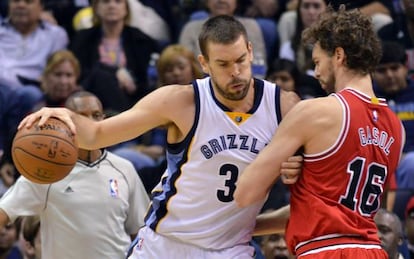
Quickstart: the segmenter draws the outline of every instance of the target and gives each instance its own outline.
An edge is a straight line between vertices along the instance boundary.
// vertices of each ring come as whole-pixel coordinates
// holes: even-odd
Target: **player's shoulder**
[[[332,95],[328,95],[330,96],[313,98],[301,100],[298,104],[301,108],[316,110],[314,111],[322,110],[322,111],[330,107],[335,108],[339,103],[337,99]]]
[[[194,87],[190,84],[186,85],[169,85],[163,86],[159,88],[152,93],[153,97],[159,101],[163,102],[166,104],[170,102],[176,103],[177,105],[183,103],[190,101],[190,102],[194,102]]]
[[[342,110],[340,104],[336,98],[332,96],[328,96],[324,97],[321,97],[309,99],[301,100],[293,107],[292,112],[300,116],[304,120],[312,120],[316,118],[329,117],[333,116],[336,114],[342,113]]]
[[[301,100],[299,96],[293,91],[286,91],[282,89],[280,89],[280,104],[282,115],[283,118],[297,103]]]
[[[300,99],[299,95],[296,92],[292,91],[288,91],[281,89],[280,90],[281,101],[291,102],[295,104],[302,100]]]
[[[153,91],[159,95],[169,96],[173,97],[179,96],[194,95],[194,87],[190,84],[184,85],[172,84],[174,85],[169,85],[163,86]]]

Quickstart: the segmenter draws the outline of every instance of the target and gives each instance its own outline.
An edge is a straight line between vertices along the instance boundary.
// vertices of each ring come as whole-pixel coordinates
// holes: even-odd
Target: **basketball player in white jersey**
[[[45,108],[25,118],[19,127],[29,127],[41,116],[39,124],[43,124],[48,117],[55,116],[65,121],[76,135],[80,147],[90,149],[111,145],[134,138],[153,128],[163,126],[168,128],[167,169],[160,183],[153,191],[151,205],[146,217],[146,226],[140,230],[137,243],[130,258],[252,258],[255,249],[249,244],[255,223],[255,219],[265,200],[261,200],[254,205],[243,209],[238,208],[233,199],[233,195],[239,175],[249,163],[253,161],[261,149],[270,141],[282,118],[300,99],[295,93],[283,91],[269,82],[252,78],[251,64],[253,59],[253,50],[244,27],[231,16],[218,16],[208,20],[204,25],[199,38],[201,53],[199,60],[204,72],[210,75],[189,85],[172,85],[159,88],[142,99],[132,108],[118,115],[99,122],[93,122],[66,109],[58,108]],[[299,157],[293,157],[292,167],[298,165],[295,161]]]

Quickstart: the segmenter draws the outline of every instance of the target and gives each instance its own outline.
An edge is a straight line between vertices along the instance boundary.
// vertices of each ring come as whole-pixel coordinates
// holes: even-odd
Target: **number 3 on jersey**
[[[340,197],[340,203],[345,206],[354,211],[358,211],[362,216],[370,216],[375,211],[379,209],[380,200],[379,199],[383,191],[383,187],[387,176],[387,168],[383,165],[376,163],[371,163],[365,166],[365,158],[357,157],[349,163],[347,172],[350,176],[347,188],[346,193]],[[366,174],[365,182],[361,184],[362,176]]]
[[[234,200],[233,194],[235,193],[237,178],[238,180],[239,171],[238,167],[232,164],[225,164],[220,167],[219,174],[222,176],[229,176],[229,178],[225,180],[224,186],[226,187],[226,190],[217,190],[217,199],[223,202],[230,202]]]

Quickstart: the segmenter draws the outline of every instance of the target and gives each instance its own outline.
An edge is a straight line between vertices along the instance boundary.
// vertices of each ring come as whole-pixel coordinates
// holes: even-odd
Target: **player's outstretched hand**
[[[289,157],[287,161],[286,161],[281,164],[281,178],[283,183],[286,184],[293,184],[296,182],[300,175],[302,170],[303,161],[303,157],[301,155],[297,155],[295,156]]]
[[[20,129],[24,127],[29,128],[34,125],[37,120],[39,120],[37,124],[38,126],[42,126],[50,117],[54,117],[61,120],[66,124],[67,124],[73,134],[76,134],[76,129],[75,125],[72,120],[71,116],[72,112],[69,110],[65,108],[55,108],[43,107],[38,111],[28,115],[21,121],[18,127],[18,129]]]

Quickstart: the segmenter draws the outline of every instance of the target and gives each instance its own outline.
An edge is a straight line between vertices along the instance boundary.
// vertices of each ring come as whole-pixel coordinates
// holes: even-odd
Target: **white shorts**
[[[189,244],[158,234],[148,227],[146,226],[141,228],[138,234],[137,241],[131,254],[127,259],[157,259],[164,258],[175,259],[173,258],[182,259],[191,259],[195,258],[200,259],[251,259],[254,255],[254,247],[248,244],[235,246],[227,249],[217,250],[208,250]]]

